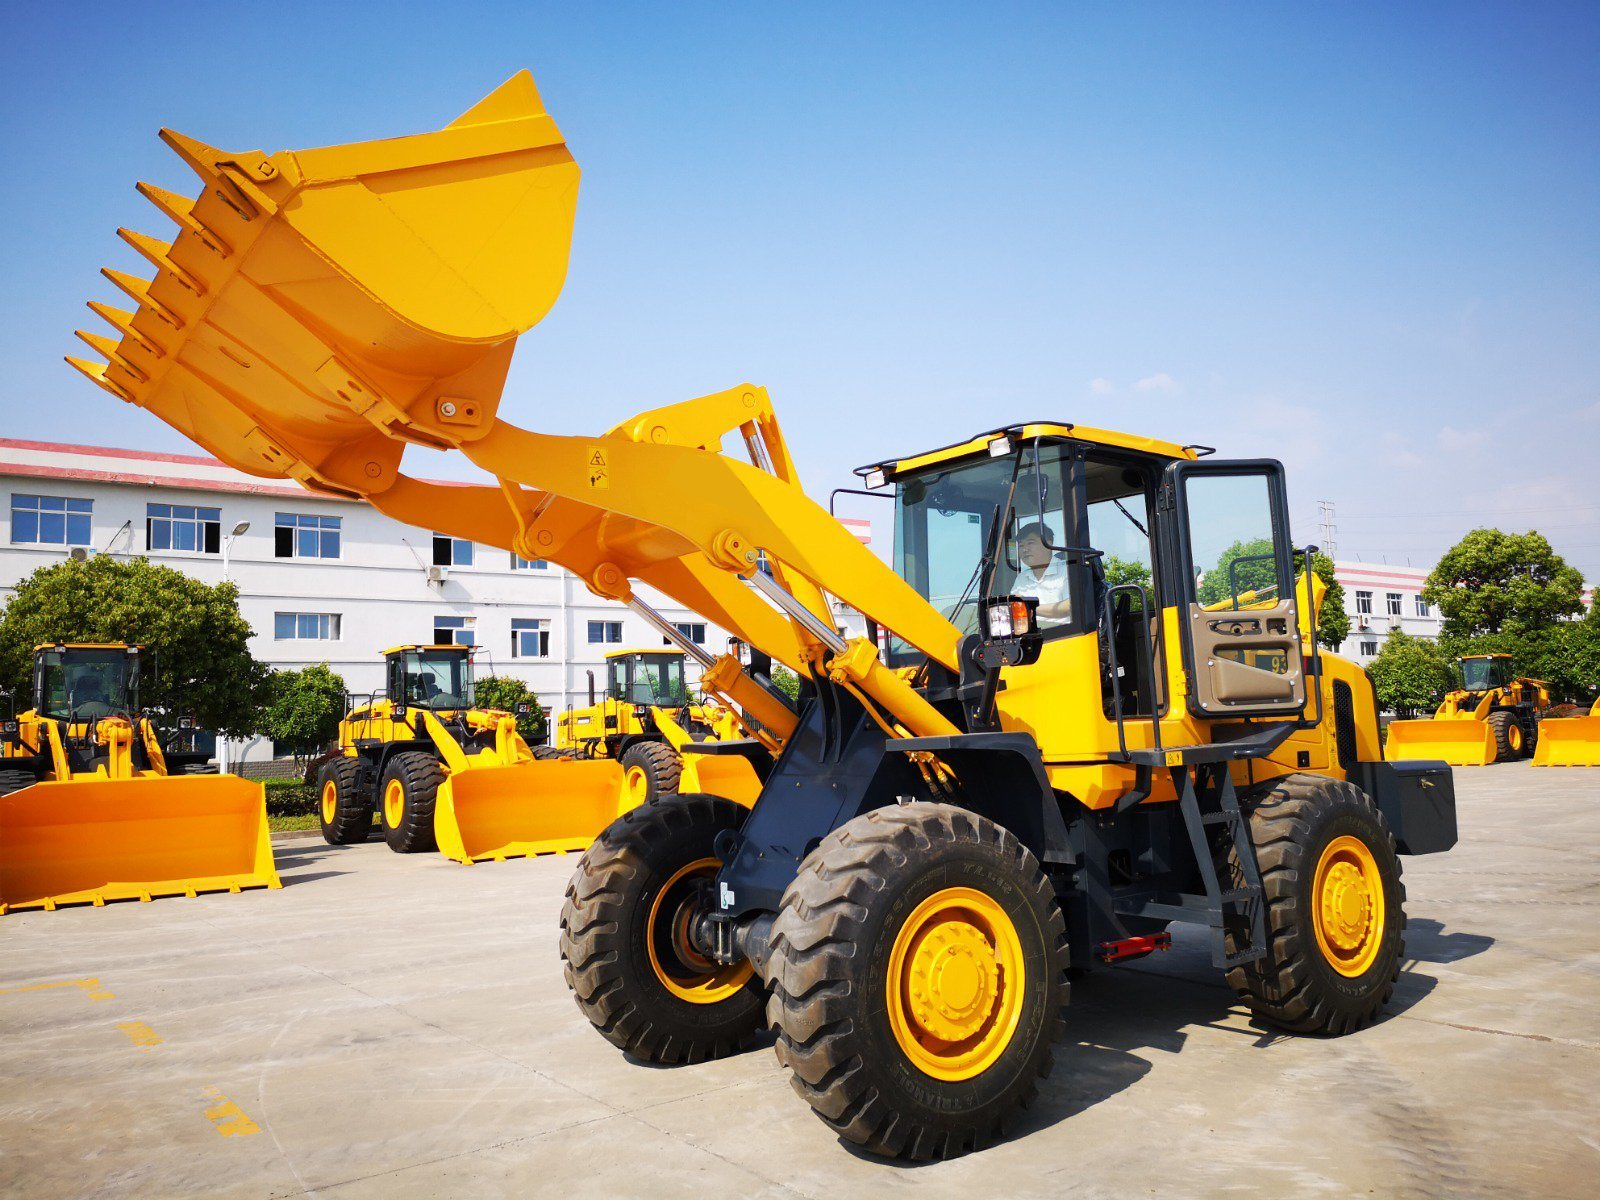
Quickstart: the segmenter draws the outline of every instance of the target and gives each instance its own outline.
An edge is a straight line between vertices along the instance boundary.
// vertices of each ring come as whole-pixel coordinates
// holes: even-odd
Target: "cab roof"
[[[382,657],[387,658],[400,653],[415,651],[444,652],[458,652],[469,655],[475,650],[477,646],[455,643],[448,644],[408,644],[392,647],[382,652]]]
[[[1494,652],[1490,653],[1486,653],[1466,655],[1461,656],[1461,661],[1502,659],[1509,660],[1512,658],[1512,654],[1501,652]]]
[[[34,646],[34,653],[47,651],[64,650],[120,650],[138,654],[143,648],[139,644],[120,643],[65,642],[67,643],[44,643]]]
[[[607,660],[638,655],[668,655],[682,657],[683,651],[675,647],[665,646],[656,648],[623,648],[606,652],[603,656]]]
[[[1167,459],[1196,459],[1214,451],[1210,446],[1184,446],[1152,438],[1066,422],[1034,422],[996,429],[976,435],[966,441],[903,458],[889,460],[857,468],[855,474],[863,476],[873,471],[881,471],[888,477],[949,461],[986,454],[990,443],[999,437],[1010,437],[1019,442],[1031,441],[1036,437],[1055,440],[1068,439],[1148,454]]]

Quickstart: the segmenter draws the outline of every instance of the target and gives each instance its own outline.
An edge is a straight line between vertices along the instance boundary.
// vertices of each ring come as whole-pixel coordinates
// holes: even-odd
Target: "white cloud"
[[[1463,454],[1473,452],[1490,442],[1490,434],[1484,430],[1459,430],[1447,425],[1440,428],[1436,439],[1441,450],[1447,453]]]
[[[1412,448],[1412,441],[1394,430],[1385,431],[1381,440],[1382,461],[1387,465],[1404,469],[1413,469],[1425,465],[1426,459]]]
[[[1169,393],[1177,391],[1180,385],[1167,373],[1162,372],[1138,380],[1133,386],[1135,390],[1143,392],[1160,392]]]
[[[1089,388],[1092,393],[1098,395],[1110,395],[1115,393],[1117,387],[1109,380],[1102,377],[1096,377],[1089,382]]]

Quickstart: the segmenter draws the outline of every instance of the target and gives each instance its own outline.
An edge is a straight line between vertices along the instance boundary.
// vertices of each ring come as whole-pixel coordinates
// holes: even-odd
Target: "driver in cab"
[[[1049,545],[1055,540],[1052,531],[1042,523],[1032,522],[1018,529],[1016,547],[1021,567],[1010,589],[1013,595],[1038,598],[1037,617],[1041,628],[1058,627],[1071,619],[1066,564],[1051,551]]]

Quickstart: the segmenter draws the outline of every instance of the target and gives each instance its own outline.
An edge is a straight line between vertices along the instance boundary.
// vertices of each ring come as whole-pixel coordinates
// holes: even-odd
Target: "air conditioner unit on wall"
[[[1362,615],[1357,618],[1359,629],[1364,631],[1370,629],[1370,620],[1368,616]]]
[[[448,577],[448,568],[439,565],[427,566],[427,583],[442,585]]]

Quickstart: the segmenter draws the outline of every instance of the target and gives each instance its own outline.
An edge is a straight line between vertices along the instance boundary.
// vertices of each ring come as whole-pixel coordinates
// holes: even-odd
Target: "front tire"
[[[612,823],[586,851],[568,887],[560,924],[560,950],[567,982],[581,1011],[607,1040],[624,1051],[658,1064],[690,1063],[727,1056],[748,1048],[762,1028],[762,988],[749,963],[724,968],[701,957],[686,936],[696,915],[699,890],[722,866],[713,848],[719,834],[740,829],[748,811],[727,799],[682,793],[631,810]]]
[[[1526,742],[1523,729],[1515,714],[1505,709],[1491,713],[1487,718],[1496,751],[1494,761],[1498,763],[1517,760],[1525,756]]]
[[[381,780],[379,795],[379,808],[385,839],[390,849],[398,853],[431,852],[437,848],[433,823],[438,789],[447,777],[442,765],[428,753],[417,751],[403,751],[392,756]]]
[[[1344,1035],[1374,1022],[1394,991],[1403,950],[1405,892],[1393,837],[1371,799],[1353,784],[1312,775],[1291,775],[1270,783],[1250,806],[1250,830],[1266,895],[1267,956],[1229,970],[1227,980],[1256,1015],[1291,1032]]]
[[[1053,890],[1032,854],[1009,831],[967,810],[944,804],[918,802],[864,813],[833,832],[807,857],[784,895],[771,942],[769,1020],[779,1031],[778,1058],[793,1071],[791,1084],[835,1134],[875,1154],[914,1160],[943,1159],[981,1148],[1000,1136],[1006,1119],[1035,1098],[1038,1078],[1051,1067],[1051,1044],[1064,1032],[1067,957],[1063,919]]]
[[[625,785],[629,798],[635,806],[678,793],[683,769],[682,758],[675,749],[663,742],[642,741],[631,744],[622,754],[619,761],[624,771]]]
[[[372,808],[370,798],[360,790],[361,764],[359,758],[339,757],[326,762],[319,773],[318,802],[320,828],[325,841],[332,846],[365,842],[371,834]]]

